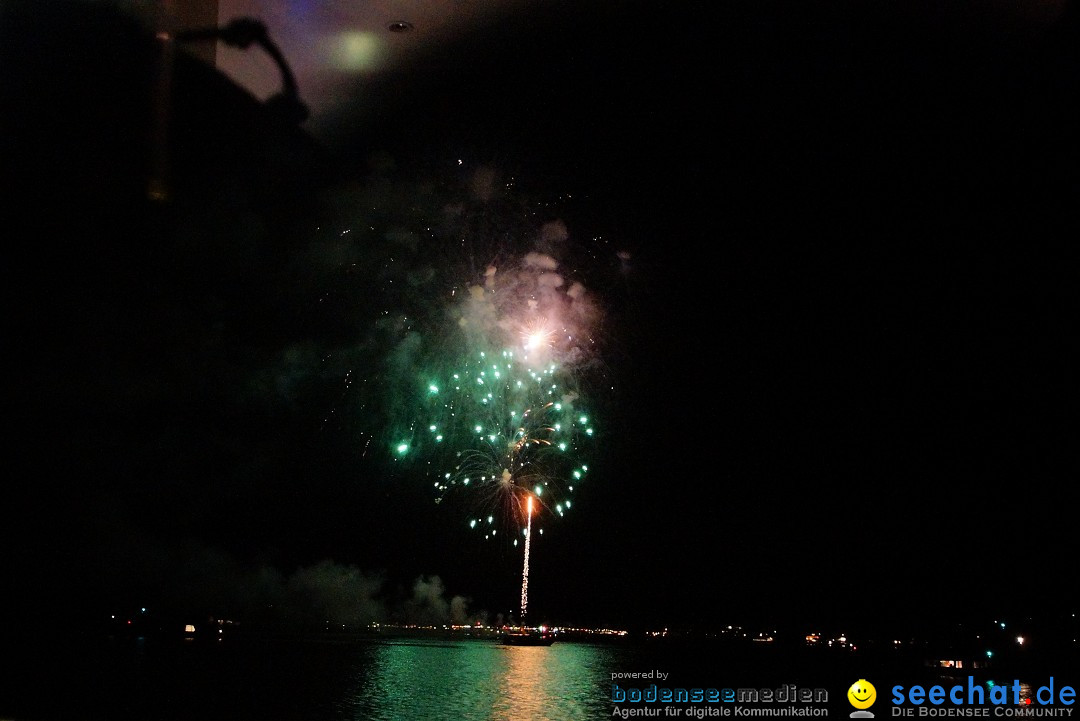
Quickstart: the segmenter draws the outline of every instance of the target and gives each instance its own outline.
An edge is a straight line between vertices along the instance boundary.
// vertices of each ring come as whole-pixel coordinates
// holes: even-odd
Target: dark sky
[[[101,6],[57,5],[52,17],[15,3],[3,10],[3,154],[9,359],[6,551],[14,595],[41,609],[91,609],[210,596],[258,569],[275,569],[284,581],[325,561],[373,579],[387,608],[407,597],[417,576],[439,576],[446,590],[494,613],[516,607],[521,552],[481,541],[420,482],[361,443],[379,432],[385,375],[383,311],[421,318],[436,301],[410,272],[457,268],[481,272],[490,259],[521,255],[543,222],[566,224],[565,264],[604,307],[588,386],[602,436],[572,517],[547,525],[534,550],[531,595],[534,613],[565,623],[653,626],[754,621],[800,624],[1052,611],[1068,601],[1075,574],[1076,274],[1077,186],[1075,10],[1028,14],[950,4],[889,10],[825,1],[706,3],[620,3],[618,12],[565,4],[539,5],[503,28],[361,90],[318,139],[285,127],[220,75],[179,58],[165,87],[155,46]],[[414,236],[401,277],[386,271],[396,232]],[[429,226],[436,209],[457,202],[465,208],[460,225]],[[494,200],[469,194],[478,172],[500,179]],[[166,179],[167,200],[146,201],[148,179]],[[464,252],[453,235],[464,228],[478,238]]]

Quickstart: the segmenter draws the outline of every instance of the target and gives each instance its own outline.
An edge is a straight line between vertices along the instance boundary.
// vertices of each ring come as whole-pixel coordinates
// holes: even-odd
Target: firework
[[[391,467],[379,467],[383,477],[426,482],[437,501],[462,512],[461,519],[485,538],[529,546],[533,529],[542,534],[544,521],[566,515],[574,506],[574,494],[589,472],[587,460],[597,441],[587,383],[601,367],[594,338],[601,314],[590,293],[573,278],[580,264],[596,261],[593,249],[569,243],[567,227],[559,220],[535,226],[539,204],[515,202],[512,183],[498,184],[494,174],[474,173],[464,194],[424,186],[378,184],[379,194],[358,199],[349,206],[374,209],[352,228],[328,239],[319,247],[328,267],[342,270],[335,287],[321,297],[328,311],[342,303],[356,304],[348,313],[367,333],[348,354],[326,355],[324,362],[350,368],[341,399],[356,412],[328,415],[324,422],[350,422],[360,457],[370,462],[392,459]],[[527,603],[527,558],[523,576],[522,607]],[[559,256],[567,257],[570,268],[560,265]]]
[[[521,593],[521,619],[523,623],[527,614],[528,596],[529,563],[531,540],[533,501],[532,495],[527,498],[527,523],[525,533],[525,543]]]
[[[572,508],[574,488],[584,480],[589,465],[582,460],[596,432],[577,385],[577,368],[586,352],[580,327],[587,318],[588,301],[579,285],[564,289],[552,258],[530,253],[516,271],[502,273],[489,266],[482,284],[470,286],[449,309],[445,318],[452,333],[444,334],[440,348],[423,359],[412,373],[413,384],[402,393],[411,398],[409,418],[393,442],[393,451],[401,460],[412,459],[427,474],[439,500],[457,492],[468,496],[475,511],[467,522],[490,539],[502,532],[526,533],[525,500],[535,498],[538,512],[561,517]]]
[[[487,536],[498,532],[495,517],[519,524],[523,498],[533,497],[550,512],[563,516],[572,506],[572,493],[589,468],[578,460],[585,444],[595,434],[588,415],[580,411],[576,392],[561,387],[554,365],[539,370],[517,361],[509,350],[502,352],[492,364],[487,353],[479,353],[475,362],[452,374],[449,387],[429,386],[430,402],[426,439],[420,451],[431,451],[446,459],[436,470],[433,484],[440,499],[456,490],[467,491],[474,496],[483,514],[470,520],[471,526],[483,529]]]

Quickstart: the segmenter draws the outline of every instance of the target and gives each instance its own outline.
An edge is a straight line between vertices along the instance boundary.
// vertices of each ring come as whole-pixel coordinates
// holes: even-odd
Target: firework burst
[[[530,252],[514,267],[502,270],[489,266],[476,284],[453,290],[444,318],[445,327],[427,353],[415,348],[407,386],[400,389],[402,414],[391,444],[395,457],[418,468],[428,477],[439,501],[456,494],[464,497],[472,510],[467,522],[489,539],[502,533],[517,545],[528,522],[525,499],[535,498],[534,522],[544,517],[562,516],[572,509],[574,489],[585,479],[589,465],[584,461],[596,432],[578,385],[578,369],[589,354],[588,325],[596,311],[581,284],[566,284],[553,257]]]
[[[358,412],[326,418],[355,418],[358,454],[370,462],[391,458],[391,467],[379,466],[384,478],[425,479],[437,502],[462,511],[462,520],[485,538],[528,545],[533,531],[543,534],[543,522],[566,515],[574,506],[574,493],[590,473],[587,460],[597,443],[587,382],[601,369],[594,334],[600,326],[600,308],[577,277],[577,264],[595,262],[590,250],[569,244],[567,227],[559,220],[535,226],[539,205],[519,204],[487,175],[478,174],[468,186],[472,198],[448,198],[423,187],[402,189],[399,200],[410,222],[385,229],[377,212],[323,245],[327,267],[345,269],[335,292],[327,291],[321,301],[355,303],[367,333],[350,353],[325,358],[364,369],[349,373],[342,397]],[[397,204],[392,197],[361,198],[352,207],[387,208]]]
[[[485,369],[453,373],[455,385],[432,404],[427,447],[448,442],[450,451],[438,470],[434,485],[440,499],[456,491],[469,491],[482,514],[471,519],[469,524],[489,535],[497,533],[496,517],[510,524],[522,524],[523,499],[534,496],[541,507],[559,516],[571,509],[574,489],[588,471],[588,466],[579,460],[594,432],[589,416],[578,409],[576,393],[560,388],[554,367],[537,370],[526,367],[519,370],[509,351],[500,356],[501,363],[489,364]]]

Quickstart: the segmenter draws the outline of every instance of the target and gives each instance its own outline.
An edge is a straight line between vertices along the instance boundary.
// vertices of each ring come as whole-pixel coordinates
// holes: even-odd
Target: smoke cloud
[[[460,595],[449,596],[439,575],[422,575],[413,581],[409,595],[403,598],[391,591],[384,575],[327,559],[299,567],[287,574],[268,564],[245,565],[224,551],[195,544],[189,544],[181,549],[153,554],[154,563],[142,569],[148,586],[132,596],[152,605],[151,584],[167,600],[171,614],[191,619],[226,618],[247,625],[303,629],[358,628],[373,623],[397,623],[421,625],[442,625],[486,618],[484,611],[470,614],[468,598]]]
[[[406,623],[420,625],[439,625],[451,623],[465,623],[468,619],[468,600],[460,595],[447,600],[442,580],[437,576],[426,577],[420,576],[414,583],[411,597],[404,604],[401,620]]]

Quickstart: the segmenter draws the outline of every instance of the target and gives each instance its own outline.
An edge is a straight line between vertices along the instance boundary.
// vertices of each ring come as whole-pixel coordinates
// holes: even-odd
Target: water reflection
[[[611,663],[607,649],[575,644],[559,644],[549,647],[507,647],[492,641],[465,641],[460,643],[432,644],[405,642],[369,646],[357,657],[351,670],[357,683],[337,707],[340,719],[369,719],[373,720],[447,718],[498,721],[559,718],[569,720],[596,718],[606,712],[605,679],[610,677]]]
[[[558,688],[558,683],[552,677],[553,662],[551,663],[553,647],[501,647],[501,654],[505,667],[499,678],[499,693],[495,696],[491,716],[493,720],[520,718],[544,718],[544,709],[553,708],[548,696]]]

